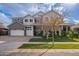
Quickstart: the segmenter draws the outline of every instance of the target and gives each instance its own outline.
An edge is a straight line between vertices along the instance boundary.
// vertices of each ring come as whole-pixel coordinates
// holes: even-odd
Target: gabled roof
[[[5,27],[3,23],[0,22],[0,28],[6,28],[7,29],[7,27]]]
[[[51,10],[47,12],[43,15],[49,14],[47,13],[53,12],[61,17],[64,17],[62,15],[57,12],[53,10]]]
[[[21,16],[17,16],[15,17],[11,17],[11,19],[22,18],[24,17]]]
[[[38,14],[44,15],[45,13],[41,11],[38,12],[32,16],[40,15]]]
[[[26,17],[33,17],[33,16],[29,14],[25,16],[24,15],[24,19]]]
[[[24,28],[24,25],[18,22],[16,22],[11,24],[7,27],[12,29],[14,28],[18,28],[16,29],[23,28]]]

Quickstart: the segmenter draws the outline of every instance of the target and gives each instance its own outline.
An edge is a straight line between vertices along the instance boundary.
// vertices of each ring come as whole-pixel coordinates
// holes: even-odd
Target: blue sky
[[[36,4],[32,3],[24,3],[26,4],[22,3],[24,4],[20,3],[4,3],[0,4],[0,22],[2,22],[6,25],[10,24],[12,20],[11,17],[20,16],[24,16],[28,14],[32,14],[32,15],[39,11],[47,12],[48,11],[52,9],[59,12],[61,14],[65,16],[64,21],[68,23],[79,23],[79,4],[77,3],[72,4],[70,3],[65,3],[67,4],[63,3],[34,3]]]

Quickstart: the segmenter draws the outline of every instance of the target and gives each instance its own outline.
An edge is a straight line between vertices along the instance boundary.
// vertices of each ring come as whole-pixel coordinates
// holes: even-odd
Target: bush
[[[74,36],[75,38],[79,38],[79,32],[74,32]]]
[[[52,34],[49,34],[48,37],[52,37]]]
[[[43,31],[41,31],[39,35],[42,36],[43,36]]]

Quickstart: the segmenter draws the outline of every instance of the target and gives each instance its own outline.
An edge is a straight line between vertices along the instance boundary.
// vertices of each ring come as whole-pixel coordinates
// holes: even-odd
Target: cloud
[[[79,20],[76,19],[72,17],[68,17],[70,18],[64,18],[65,23],[67,23],[74,24],[79,23]]]
[[[64,16],[66,16],[65,18],[67,18],[68,17],[68,20],[66,20],[66,22],[70,22],[69,20],[73,20],[73,22],[77,22],[78,23],[78,20],[77,20],[79,18],[77,14],[78,12],[75,11],[78,11],[76,10],[78,8],[79,5],[78,4],[63,4],[63,3],[27,3],[25,4],[24,3],[22,4],[22,3],[19,3],[19,4],[18,3],[2,3],[2,4],[0,4],[0,16],[2,20],[4,20],[6,22],[10,23],[11,21],[10,17],[14,17],[14,16],[24,16],[28,14],[32,14],[32,15],[35,14],[36,12],[38,12],[38,11],[43,11],[43,12],[46,12],[49,11],[49,10],[54,9],[55,11],[58,11],[60,14],[63,14]],[[75,7],[77,7],[75,8]],[[75,15],[73,16],[73,15]],[[72,17],[74,17],[72,18]],[[74,11],[74,12],[73,12]],[[76,13],[75,13],[76,12]],[[8,20],[8,21],[7,20]],[[9,21],[10,20],[10,21]]]
[[[1,22],[5,25],[7,26],[8,25],[11,23],[11,19],[6,16],[5,14],[1,13],[0,14],[0,22]]]
[[[10,15],[11,13],[11,16],[23,16],[28,14],[29,11],[30,15],[32,13],[33,14],[39,11],[45,11],[43,12],[50,10],[52,5],[55,5],[53,4],[46,4],[38,3],[40,4],[35,3],[34,5],[34,3],[28,4],[29,3],[25,4],[18,4],[14,3],[16,4],[13,3],[11,4],[0,4],[1,8],[0,9],[3,13],[7,13],[7,11]]]

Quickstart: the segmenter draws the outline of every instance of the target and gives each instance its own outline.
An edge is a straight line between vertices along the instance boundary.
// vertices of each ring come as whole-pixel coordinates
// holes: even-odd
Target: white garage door
[[[31,30],[27,30],[26,33],[27,36],[33,36],[33,31]]]
[[[29,36],[33,36],[33,26],[27,26],[26,29],[26,35]]]
[[[11,30],[10,35],[13,36],[24,36],[24,30]]]

